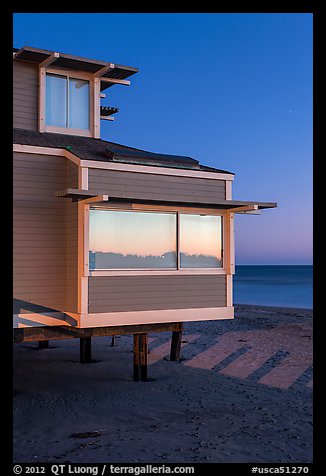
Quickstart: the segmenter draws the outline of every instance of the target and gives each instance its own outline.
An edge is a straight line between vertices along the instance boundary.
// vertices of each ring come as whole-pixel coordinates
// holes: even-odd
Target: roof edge
[[[66,149],[81,160],[87,160],[100,163],[117,163],[143,166],[162,167],[207,172],[232,176],[236,175],[232,172],[203,165],[196,160],[185,156],[153,153],[121,144],[108,141],[103,139],[52,133],[47,132],[43,133],[16,128],[14,128],[14,143],[27,146],[42,147],[61,149]],[[107,152],[111,145],[121,147],[122,156],[119,156],[119,151],[115,150],[111,158]],[[147,153],[148,157],[133,157],[132,154],[128,157],[128,150]],[[184,158],[184,161],[178,159]],[[158,157],[162,157],[161,161]],[[91,145],[94,144],[94,149]],[[166,160],[163,159],[166,155]]]

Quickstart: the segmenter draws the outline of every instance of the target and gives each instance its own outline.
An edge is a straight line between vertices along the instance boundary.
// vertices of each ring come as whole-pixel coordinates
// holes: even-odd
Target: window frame
[[[165,214],[176,215],[176,227],[175,231],[176,243],[175,242],[176,248],[176,267],[168,268],[112,268],[94,269],[96,270],[90,269],[90,272],[99,271],[153,271],[158,270],[163,271],[165,270],[170,271],[174,271],[178,270],[179,263],[178,252],[178,227],[179,229],[178,221],[178,217],[174,211],[155,211],[157,212],[146,210],[138,210],[118,209],[120,210],[115,209],[113,210],[107,207],[103,208],[104,207],[99,207],[91,206],[89,211],[99,209],[103,210],[119,212],[126,213],[134,213]],[[90,227],[89,230],[90,232]],[[88,236],[89,238],[89,233]]]
[[[224,259],[224,245],[225,241],[224,236],[224,219],[222,214],[214,214],[206,212],[207,213],[201,213],[187,212],[181,211],[183,212],[177,212],[177,259],[178,265],[177,269],[180,271],[189,269],[193,271],[197,269],[202,270],[209,270],[224,269],[225,260]],[[203,216],[221,216],[221,256],[222,266],[218,267],[211,268],[207,267],[197,267],[193,268],[189,267],[181,267],[181,252],[180,239],[181,235],[180,230],[180,216],[185,214]]]
[[[226,254],[226,250],[229,246],[228,219],[229,214],[223,210],[205,209],[191,208],[187,209],[183,208],[171,209],[173,208],[163,206],[159,207],[149,206],[141,206],[128,208],[121,206],[95,205],[85,205],[84,238],[84,276],[125,276],[148,275],[178,275],[201,274],[227,274],[228,260]],[[121,269],[103,269],[93,270],[89,268],[89,221],[90,209],[100,209],[98,208],[114,211],[118,211],[158,213],[169,213],[176,214],[176,224],[177,228],[176,232],[177,268],[149,268],[143,269],[139,268]],[[222,266],[218,268],[180,268],[180,214],[184,214],[216,216],[221,216],[222,234]]]
[[[48,67],[49,68],[40,67],[39,76],[39,132],[48,132],[82,136],[98,138],[100,134],[100,81],[93,74],[84,72]],[[69,78],[85,80],[89,81],[89,129],[83,129],[55,126],[46,124],[46,74],[53,74],[62,76],[67,78],[69,84]]]

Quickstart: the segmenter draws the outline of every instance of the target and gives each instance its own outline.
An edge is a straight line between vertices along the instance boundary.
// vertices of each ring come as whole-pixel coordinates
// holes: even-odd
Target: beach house
[[[116,85],[128,86],[138,68],[26,46],[13,52],[13,79],[14,247],[14,297],[13,322],[15,342],[38,341],[44,346],[52,339],[79,338],[81,362],[89,362],[91,358],[91,337],[134,334],[134,379],[147,380],[147,333],[172,331],[170,360],[179,359],[183,322],[233,318],[232,280],[235,269],[234,250],[234,213],[256,213],[262,209],[276,207],[275,203],[232,200],[233,173],[203,165],[194,158],[142,150],[101,138],[101,121],[113,120],[118,108],[108,105],[105,91]]]

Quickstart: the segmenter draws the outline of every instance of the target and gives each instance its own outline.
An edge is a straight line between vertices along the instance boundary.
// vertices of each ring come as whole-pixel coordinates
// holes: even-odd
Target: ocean
[[[248,304],[272,306],[302,308],[312,309],[313,305],[313,267],[310,265],[237,265],[234,279],[233,296],[235,304]]]

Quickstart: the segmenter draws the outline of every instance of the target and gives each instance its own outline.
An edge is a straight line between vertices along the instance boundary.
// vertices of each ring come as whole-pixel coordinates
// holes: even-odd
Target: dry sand
[[[111,348],[111,337],[93,338],[93,364],[79,364],[79,340],[51,341],[49,349],[38,350],[36,343],[14,345],[14,462],[89,463],[93,462],[188,463],[200,462],[207,463],[238,462],[261,463],[280,462],[307,463],[312,461],[312,311],[251,306],[236,306],[236,319],[227,321],[207,321],[185,324],[181,362],[170,362],[166,357],[169,351],[170,333],[151,334],[148,376],[154,380],[146,382],[132,382],[132,336],[116,337],[116,346]]]

